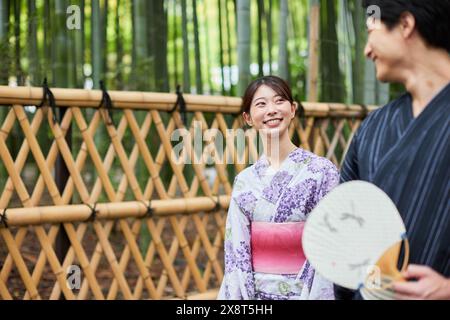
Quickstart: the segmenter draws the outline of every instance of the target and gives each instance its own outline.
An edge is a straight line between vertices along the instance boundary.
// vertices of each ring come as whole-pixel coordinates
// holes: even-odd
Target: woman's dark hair
[[[390,30],[396,26],[399,22],[402,14],[406,12],[410,13],[415,17],[417,29],[419,33],[430,46],[446,49],[450,53],[450,24],[449,20],[450,14],[450,0],[361,0],[364,8],[374,5],[379,7],[381,16],[381,20]]]
[[[274,76],[265,76],[260,78],[253,81],[247,88],[243,97],[243,102],[241,111],[246,113],[250,113],[251,106],[254,96],[256,92],[262,85],[266,85],[276,92],[279,96],[287,100],[292,104],[294,103],[294,98],[293,100],[292,92],[287,82],[281,78]]]

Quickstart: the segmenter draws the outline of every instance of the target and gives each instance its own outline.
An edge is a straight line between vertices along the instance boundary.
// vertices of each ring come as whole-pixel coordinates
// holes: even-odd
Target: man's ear
[[[253,126],[253,122],[251,118],[250,114],[249,114],[245,112],[243,112],[242,115],[244,119],[245,122],[251,127]]]
[[[416,20],[414,16],[410,13],[406,12],[401,15],[399,24],[403,35],[405,39],[411,37],[411,36],[414,32],[416,28]]]

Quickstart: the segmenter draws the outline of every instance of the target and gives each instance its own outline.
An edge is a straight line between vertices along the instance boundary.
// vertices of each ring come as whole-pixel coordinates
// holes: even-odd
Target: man
[[[371,114],[364,122],[356,133],[347,153],[341,172],[341,182],[353,180],[364,180],[373,183],[385,191],[396,205],[406,225],[410,247],[410,265],[404,276],[409,282],[395,282],[394,287],[398,299],[450,299],[450,111],[450,0],[363,0],[363,6],[370,11],[378,6],[382,21],[368,20],[368,39],[364,54],[376,64],[378,80],[385,82],[400,83],[405,86],[407,93]],[[362,297],[358,294],[335,285],[336,299],[357,299]]]

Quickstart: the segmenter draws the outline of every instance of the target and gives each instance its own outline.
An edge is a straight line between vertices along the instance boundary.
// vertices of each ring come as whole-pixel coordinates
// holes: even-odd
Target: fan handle
[[[407,269],[409,260],[410,252],[410,247],[408,239],[404,237],[401,242],[396,243],[394,246],[387,250],[380,260],[378,261],[377,266],[380,267],[382,278],[382,283],[381,288],[385,290],[392,288],[394,281],[406,281],[402,274]],[[402,242],[404,245],[404,254],[403,265],[400,271],[397,267],[400,253],[401,246]]]

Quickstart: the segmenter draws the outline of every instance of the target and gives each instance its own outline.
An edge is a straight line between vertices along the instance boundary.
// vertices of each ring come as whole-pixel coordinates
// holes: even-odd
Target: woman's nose
[[[278,110],[276,104],[271,102],[269,102],[267,106],[267,114],[269,115],[276,114]]]

